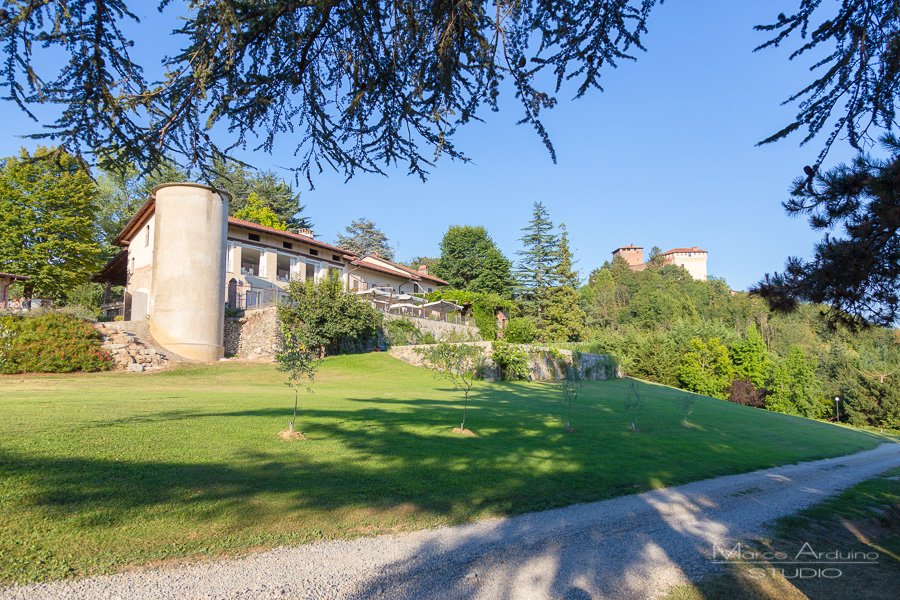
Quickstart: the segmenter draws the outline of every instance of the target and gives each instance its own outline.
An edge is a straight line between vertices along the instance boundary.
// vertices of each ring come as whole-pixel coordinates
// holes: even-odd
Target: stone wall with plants
[[[482,348],[486,356],[485,378],[489,380],[553,380],[565,378],[567,364],[577,363],[581,377],[587,380],[599,381],[622,376],[615,358],[605,355],[582,353],[541,346],[489,342],[468,342]],[[415,366],[424,366],[422,356],[418,349],[428,347],[425,345],[393,346],[389,352],[391,356]]]
[[[419,318],[412,318],[401,315],[384,314],[383,319],[383,329],[388,345],[405,345],[426,344],[438,341],[481,341],[481,336],[477,327],[448,322]]]
[[[235,356],[241,358],[273,360],[278,347],[281,333],[281,325],[278,315],[278,310],[275,306],[247,311],[243,317],[237,318],[226,318],[224,324],[224,340],[225,352],[227,356]]]

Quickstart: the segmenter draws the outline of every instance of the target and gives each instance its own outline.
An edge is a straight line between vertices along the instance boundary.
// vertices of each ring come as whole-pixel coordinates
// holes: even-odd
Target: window
[[[420,288],[418,284],[414,282],[413,287],[413,293],[418,293],[420,292]]]
[[[254,241],[260,241],[260,237],[258,234],[250,233],[248,236],[249,240]]]
[[[309,252],[309,254],[314,256],[318,256],[318,250],[316,249],[310,249]]]
[[[151,226],[147,225],[145,231],[145,247],[149,247],[150,235],[150,227]]]
[[[339,262],[340,262],[340,257],[337,255],[333,255],[332,258],[334,261]]]
[[[288,249],[292,249],[293,247],[292,243],[290,242],[283,242],[283,248]]]
[[[305,280],[315,280],[316,274],[318,270],[318,264],[314,263],[306,263],[305,270]]]

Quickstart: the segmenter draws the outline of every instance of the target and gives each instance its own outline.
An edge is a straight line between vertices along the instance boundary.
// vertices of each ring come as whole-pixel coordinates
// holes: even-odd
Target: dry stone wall
[[[555,355],[557,354],[570,363],[573,359],[573,352],[569,350],[559,350],[544,346],[520,345],[529,357],[529,380],[550,380],[559,379],[562,371]],[[586,353],[580,353],[578,366],[584,379],[597,381],[622,377],[620,370],[610,356]],[[424,344],[415,346],[396,346],[391,348],[389,354],[393,357],[415,366],[424,366],[424,361],[418,350],[430,347]],[[473,342],[469,344],[481,347],[486,356],[485,377],[488,381],[498,379],[498,370],[491,358],[493,351],[493,342]]]
[[[453,323],[422,318],[416,318],[406,315],[384,314],[383,316],[385,321],[404,319],[408,319],[416,325],[422,332],[431,333],[436,340],[440,341],[448,339],[480,339],[480,333],[477,327]]]
[[[97,323],[93,325],[102,335],[102,347],[108,351],[113,358],[114,369],[138,372],[158,369],[172,362],[177,362],[181,359],[170,354],[154,344],[150,336],[146,321],[129,321],[127,322]]]
[[[224,339],[225,353],[241,358],[274,360],[280,338],[281,328],[276,306],[259,309],[247,310],[244,317],[236,318],[226,318],[224,325]]]

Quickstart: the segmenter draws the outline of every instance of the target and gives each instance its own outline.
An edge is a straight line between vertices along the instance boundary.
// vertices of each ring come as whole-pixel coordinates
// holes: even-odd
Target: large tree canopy
[[[26,296],[36,293],[56,297],[85,281],[99,268],[102,249],[96,240],[98,226],[95,219],[94,187],[90,176],[74,158],[55,149],[38,148],[33,158],[23,149],[19,155],[0,161],[0,271],[30,276],[25,285]],[[43,157],[48,160],[34,160]]]
[[[650,10],[664,0],[512,1],[301,0],[226,0],[158,1],[159,8],[172,14],[181,50],[150,64],[135,63],[130,32],[141,30],[127,0],[23,0],[2,3],[0,35],[6,57],[0,75],[7,97],[27,110],[37,104],[58,104],[60,117],[45,132],[73,154],[93,153],[98,160],[137,164],[145,171],[171,154],[209,178],[215,158],[248,144],[270,151],[278,136],[297,138],[298,169],[307,176],[326,165],[352,175],[358,171],[381,171],[385,165],[400,164],[423,177],[436,155],[465,158],[453,144],[454,133],[485,109],[497,109],[502,81],[508,81],[521,105],[521,121],[534,127],[554,157],[551,142],[540,121],[541,110],[554,106],[562,85],[569,84],[576,98],[601,85],[601,72],[633,58],[642,45]],[[810,139],[834,118],[836,126],[825,144],[824,153],[842,130],[857,145],[874,126],[892,126],[900,71],[897,3],[893,0],[784,0],[786,13],[758,28],[774,36],[759,48],[800,42],[792,56],[825,56],[816,67],[817,77],[790,99],[799,101],[797,119],[768,140],[778,139],[805,125]],[[159,81],[150,81],[144,70],[163,66],[167,75]],[[154,27],[147,35],[166,35]]]
[[[829,305],[827,317],[831,322],[855,325],[862,319],[884,326],[894,326],[900,314],[900,140],[888,135],[883,143],[891,158],[881,161],[865,154],[858,156],[852,165],[841,165],[823,174],[798,179],[795,183],[792,199],[784,205],[789,214],[808,215],[812,228],[827,231],[824,239],[816,245],[814,258],[808,262],[795,257],[788,260],[784,274],[777,273],[758,284],[756,292],[768,300],[773,307],[791,310],[802,300]]]
[[[511,263],[498,248],[484,227],[465,225],[463,226],[451,226],[444,235],[440,244],[441,256],[434,270],[434,274],[448,281],[451,288],[484,293],[494,293],[506,298],[510,296],[514,283],[511,271]]]

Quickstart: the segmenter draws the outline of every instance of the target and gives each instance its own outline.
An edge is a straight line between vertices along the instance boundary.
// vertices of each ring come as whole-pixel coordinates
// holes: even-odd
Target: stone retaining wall
[[[279,343],[281,328],[276,306],[245,311],[245,316],[240,318],[226,318],[224,325],[224,339],[225,353],[241,358],[273,360]]]
[[[423,332],[431,333],[437,341],[441,341],[449,338],[464,339],[480,339],[480,333],[477,327],[453,323],[422,318],[418,318],[407,315],[384,314],[383,316],[385,321],[404,319],[408,319],[416,325]]]
[[[573,352],[569,350],[554,350],[549,347],[528,345],[519,345],[529,354],[529,364],[530,380],[550,380],[559,379],[562,371],[553,354],[557,351],[565,361],[572,361]],[[620,369],[609,356],[581,352],[579,363],[581,374],[587,380],[599,381],[622,376]],[[393,357],[415,366],[424,366],[424,361],[417,349],[428,348],[427,344],[415,346],[396,346],[391,348],[389,354]],[[499,376],[498,370],[491,358],[493,351],[493,342],[472,342],[468,344],[480,346],[487,358],[485,370],[485,380],[496,380]]]

